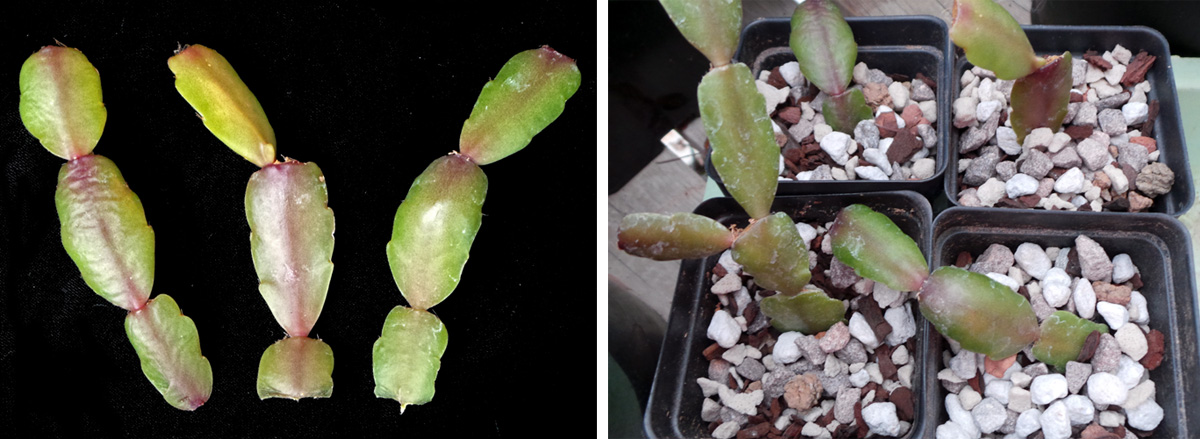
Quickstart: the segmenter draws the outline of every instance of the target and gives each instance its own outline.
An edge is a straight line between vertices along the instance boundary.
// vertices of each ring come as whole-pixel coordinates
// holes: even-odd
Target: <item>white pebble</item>
[[[1123,253],[1115,256],[1112,261],[1113,263],[1113,284],[1119,284],[1124,283],[1133,277],[1137,270],[1128,254]]]
[[[734,437],[741,428],[739,423],[735,421],[728,421],[723,423],[714,430],[712,434],[714,439],[729,439]]]
[[[1104,411],[1099,414],[1099,424],[1104,427],[1114,428],[1125,424],[1125,416],[1121,413],[1113,411]]]
[[[1064,399],[1063,402],[1067,409],[1068,416],[1072,425],[1085,425],[1091,423],[1095,417],[1095,408],[1093,402],[1085,396],[1079,395],[1071,395]]]
[[[707,337],[717,342],[720,347],[727,348],[731,348],[736,344],[741,335],[742,331],[741,327],[726,310],[719,310],[714,315],[707,330]]]
[[[1148,345],[1144,333],[1135,325],[1126,325],[1117,330],[1114,335],[1122,352],[1128,355],[1134,360],[1139,360],[1144,357],[1148,350]]]
[[[999,402],[995,399],[990,397],[984,399],[971,410],[975,422],[981,433],[988,434],[992,433],[999,429],[1004,423],[1007,417],[1007,409]]]
[[[1005,189],[1009,198],[1015,199],[1021,196],[1029,195],[1035,193],[1039,187],[1039,181],[1028,175],[1021,173],[1016,174],[1005,183]]]
[[[1015,292],[1020,289],[1021,284],[1014,279],[1006,275],[997,273],[987,273],[986,276],[1004,285],[1009,287]]]
[[[966,433],[968,437],[976,438],[980,437],[980,433],[972,415],[968,410],[964,409],[959,400],[958,395],[952,394],[947,394],[945,398],[945,405],[948,416],[954,422]]]
[[[1026,437],[1041,429],[1040,420],[1041,411],[1032,408],[1022,412],[1019,416],[1018,416],[1015,433],[1021,437]]]
[[[1039,280],[1045,277],[1052,264],[1050,260],[1039,245],[1031,243],[1024,243],[1019,245],[1014,253],[1014,258],[1018,266],[1028,274]]]
[[[1142,123],[1147,120],[1148,112],[1148,106],[1146,103],[1138,102],[1130,102],[1122,106],[1121,110],[1127,125],[1134,125]]]
[[[870,376],[867,370],[862,369],[850,375],[849,381],[852,386],[860,388],[866,385],[870,380]]]
[[[1113,374],[1105,372],[1099,372],[1092,375],[1088,378],[1087,385],[1087,394],[1096,404],[1105,405],[1115,405],[1123,403],[1127,396],[1127,389],[1119,377]]]
[[[1008,155],[1017,155],[1021,153],[1022,149],[1021,144],[1017,142],[1017,136],[1014,130],[1009,127],[998,127],[996,133],[997,146]]]
[[[1072,433],[1070,420],[1066,404],[1062,401],[1057,401],[1052,404],[1040,415],[1039,419],[1042,431],[1045,439],[1068,439]]]
[[[976,405],[983,400],[983,397],[971,387],[967,386],[962,389],[958,394],[960,403],[965,410],[973,410]]]
[[[896,108],[903,108],[907,105],[910,94],[908,89],[903,83],[896,81],[888,86],[888,90],[889,94],[892,99],[893,105]]]
[[[1085,280],[1077,281],[1072,294],[1077,313],[1081,318],[1090,319],[1094,316],[1096,304],[1096,297],[1091,283]]]
[[[779,71],[784,80],[792,87],[798,87],[803,85],[804,81],[804,77],[800,70],[798,62],[792,61],[781,66]]]
[[[1030,386],[1031,395],[1031,399],[1034,404],[1043,405],[1048,404],[1068,394],[1068,384],[1064,375],[1058,373],[1042,375],[1034,378]]]
[[[774,361],[778,364],[789,364],[796,361],[802,356],[802,352],[796,342],[804,334],[794,332],[786,332],[780,335],[774,346],[773,353]]]
[[[1155,382],[1148,380],[1139,384],[1128,391],[1128,395],[1124,402],[1119,405],[1124,407],[1136,407],[1148,400],[1153,400],[1155,393]]]
[[[827,134],[819,141],[821,149],[827,153],[838,165],[844,165],[849,158],[849,153],[850,143],[854,141],[849,135],[841,132],[834,131]]]
[[[1145,373],[1145,367],[1133,360],[1128,355],[1122,355],[1119,362],[1118,370],[1116,374],[1123,384],[1126,389],[1131,389],[1140,383],[1142,378]]]
[[[781,89],[778,89],[762,81],[756,81],[756,86],[759,93],[764,97],[767,115],[768,114],[772,113],[779,104],[785,101],[790,93],[790,89],[786,87]]]
[[[978,188],[976,194],[983,206],[990,207],[994,206],[1000,199],[1004,197],[1006,188],[1004,183],[995,178],[989,178],[985,183]]]
[[[855,173],[860,179],[864,178],[869,180],[878,181],[884,181],[889,180],[888,174],[878,167],[872,166],[859,166],[854,168]]]
[[[888,334],[886,342],[890,345],[893,346],[905,343],[910,338],[914,336],[916,332],[916,327],[910,306],[906,304],[902,307],[891,308],[886,311],[884,316],[886,321],[892,326],[892,332]]]
[[[1110,329],[1118,330],[1129,321],[1130,316],[1127,307],[1117,304],[1103,301],[1096,304],[1096,310],[1104,319]]]
[[[1136,429],[1146,431],[1150,431],[1156,428],[1162,420],[1164,415],[1163,409],[1153,400],[1148,400],[1135,407],[1125,409],[1128,425]]]
[[[1054,190],[1061,194],[1072,194],[1082,192],[1084,179],[1082,171],[1078,167],[1073,167],[1059,177],[1055,183]]]
[[[851,335],[860,341],[866,348],[873,349],[879,346],[880,343],[871,327],[860,313],[855,312],[850,319],[848,326]]]
[[[1145,324],[1149,322],[1149,315],[1147,302],[1144,296],[1138,291],[1132,291],[1128,307],[1129,311],[1130,321],[1140,324]]]
[[[890,402],[876,402],[861,409],[861,413],[863,420],[869,428],[870,432],[884,436],[896,436],[900,434],[900,426],[898,417],[896,411],[896,406]]]

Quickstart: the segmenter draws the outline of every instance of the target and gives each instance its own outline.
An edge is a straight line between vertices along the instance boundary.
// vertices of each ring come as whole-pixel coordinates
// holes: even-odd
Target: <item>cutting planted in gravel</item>
[[[1163,419],[1164,411],[1155,398],[1155,384],[1148,373],[1163,364],[1165,334],[1149,327],[1150,316],[1146,297],[1138,291],[1155,285],[1143,285],[1139,270],[1126,253],[1110,257],[1102,246],[1083,234],[1075,238],[1075,247],[1046,247],[1026,241],[1014,249],[994,243],[980,255],[960,254],[957,260],[964,270],[996,280],[1020,299],[1028,300],[1040,325],[1038,341],[1015,355],[997,361],[966,349],[966,344],[949,340],[941,356],[946,367],[936,374],[946,393],[943,401],[950,420],[936,427],[937,439],[1042,435],[1046,439],[1077,437],[1093,438],[1150,436]]]
[[[964,0],[956,2],[950,36],[975,66],[961,75],[962,90],[953,104],[954,126],[959,129],[958,204],[973,207],[1039,208],[1048,210],[1115,211],[1140,212],[1151,208],[1155,198],[1171,191],[1175,174],[1162,162],[1153,131],[1160,102],[1149,98],[1151,87],[1145,76],[1157,58],[1141,50],[1136,54],[1119,44],[1100,55],[1092,51],[1074,57],[1070,52],[1046,58],[1037,57],[1016,21],[991,0]]]

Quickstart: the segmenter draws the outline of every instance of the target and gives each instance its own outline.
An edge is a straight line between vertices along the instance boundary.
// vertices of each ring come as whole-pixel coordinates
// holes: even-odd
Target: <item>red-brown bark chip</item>
[[[918,151],[923,148],[923,143],[906,130],[901,130],[896,133],[892,144],[887,151],[888,160],[893,163],[906,163]]]
[[[1142,125],[1141,131],[1144,136],[1154,136],[1154,129],[1155,121],[1159,113],[1160,105],[1158,100],[1153,100],[1149,102],[1148,107],[1147,120]]]
[[[967,268],[973,261],[973,256],[968,252],[964,251],[959,253],[956,259],[955,266],[959,268]]]
[[[780,67],[776,67],[771,70],[766,83],[777,89],[781,89],[789,86],[782,76],[780,72]]]
[[[859,311],[873,330],[878,340],[885,340],[888,334],[892,333],[892,327],[885,319],[879,306],[875,300],[863,300],[859,302]]]
[[[897,413],[900,420],[910,422],[915,418],[914,397],[912,391],[906,387],[899,387],[891,392],[889,399],[896,407]]]
[[[1094,51],[1088,51],[1082,56],[1085,60],[1094,66],[1100,68],[1104,70],[1108,70],[1112,68],[1112,64],[1099,55]]]
[[[900,112],[901,118],[905,121],[907,129],[914,130],[923,116],[923,114],[918,104],[909,104]]]
[[[1147,354],[1139,362],[1148,370],[1154,370],[1161,364],[1164,356],[1164,345],[1165,335],[1156,329],[1151,329],[1146,336],[1148,347]]]
[[[802,428],[800,423],[794,422],[783,432],[783,438],[790,439],[799,437]]]
[[[894,112],[885,112],[875,118],[875,124],[879,127],[881,138],[894,137],[899,129]]]
[[[1123,439],[1123,436],[1118,436],[1114,433],[1108,431],[1096,423],[1093,422],[1080,433],[1082,439]]]
[[[799,122],[801,118],[802,113],[800,108],[792,106],[788,106],[790,107],[785,107],[778,111],[777,115],[782,119],[790,124],[795,124]]]
[[[739,439],[752,439],[765,437],[770,430],[771,426],[768,422],[761,422],[744,428],[738,432],[736,437]]]
[[[1128,63],[1126,71],[1120,82],[1127,87],[1135,85],[1143,81],[1148,71],[1152,66],[1156,59],[1154,55],[1150,55],[1145,51],[1141,51]]]
[[[857,437],[866,437],[869,431],[869,427],[863,418],[862,413],[862,402],[860,401],[855,403],[854,408],[855,423],[857,427]]]
[[[1032,208],[1036,206],[1040,201],[1042,197],[1036,194],[1031,194],[1029,195],[1022,196],[1017,199],[1019,200],[1024,207],[1028,208]]]
[[[937,83],[935,79],[929,77],[920,72],[915,74],[915,79],[919,79],[923,81],[927,85],[936,92],[937,87]]]
[[[1099,344],[1100,334],[1098,331],[1092,331],[1087,337],[1081,349],[1076,361],[1083,363],[1089,362],[1094,355]]]
[[[1066,127],[1065,131],[1073,140],[1078,141],[1090,137],[1095,129],[1089,125],[1072,125]]]
[[[1133,276],[1127,283],[1133,290],[1140,290],[1144,285],[1141,278],[1140,273],[1135,272]]]
[[[983,391],[980,383],[981,379],[979,374],[980,373],[976,372],[975,376],[967,380],[968,384],[978,393],[983,394]]]
[[[1136,136],[1131,138],[1130,139],[1130,143],[1133,143],[1141,145],[1146,148],[1148,153],[1151,153],[1157,150],[1157,143],[1155,139],[1151,137],[1141,136]]]
[[[719,357],[727,350],[714,343],[703,350],[703,355],[709,362]]]
[[[1081,93],[1069,93],[1069,103],[1075,103],[1082,102],[1085,100],[1085,96]]]
[[[881,375],[886,379],[897,379],[897,368],[891,359],[892,348],[885,344],[877,348],[875,352]]]

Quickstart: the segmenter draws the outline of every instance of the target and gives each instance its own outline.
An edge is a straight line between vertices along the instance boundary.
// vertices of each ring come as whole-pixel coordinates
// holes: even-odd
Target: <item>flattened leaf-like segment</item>
[[[1027,300],[1008,287],[984,275],[949,266],[936,269],[929,277],[919,294],[920,308],[923,315],[942,334],[960,343],[962,347],[970,351],[984,354],[996,361],[1015,354],[1038,338],[1039,330],[1036,316]]]
[[[1080,318],[1076,314],[1066,311],[1056,311],[1043,321],[1040,328],[1040,337],[1031,349],[1034,356],[1037,360],[1054,366],[1060,371],[1064,371],[1067,362],[1076,360],[1089,334],[1094,331],[1098,331],[1102,334],[1109,332],[1107,325]]]
[[[168,403],[181,410],[194,410],[208,400],[212,387],[212,371],[208,360],[202,355],[196,326],[191,319],[183,315],[175,301],[167,294],[160,294],[141,309],[128,314],[125,321],[126,334],[138,354],[143,372]]]
[[[457,286],[472,243],[481,225],[483,204],[487,190],[487,178],[481,169],[466,158],[458,155],[448,155],[435,160],[413,183],[405,199],[398,208],[394,221],[391,241],[387,245],[388,260],[397,286],[410,305],[421,310],[432,307],[446,298]]]
[[[860,276],[879,282],[899,291],[918,291],[928,274],[928,266],[916,242],[902,231],[886,216],[860,204],[855,204],[842,209],[830,229],[834,255],[843,263],[853,268]]]
[[[107,112],[103,102],[99,73],[78,49],[56,46],[46,46],[29,57],[22,66],[19,77],[20,91],[19,111],[22,121],[31,134],[35,136],[49,152],[64,159],[71,160],[91,153],[101,136],[106,120]]]
[[[296,400],[303,398],[327,398],[331,396],[333,386],[332,375],[334,360],[332,349],[323,341],[306,337],[288,337],[273,344],[265,351],[260,361],[257,383],[257,392],[260,399],[275,398],[286,398]]]
[[[866,103],[864,95],[860,89],[852,89],[838,95],[830,96],[822,105],[823,114],[827,115],[826,120],[833,130],[853,135],[853,130],[860,121],[872,118],[872,110]]]
[[[689,42],[708,58],[713,66],[723,66],[730,63],[736,48],[742,23],[741,0],[659,0],[675,25]]]
[[[374,392],[377,397],[393,399],[401,403],[402,412],[410,404],[420,405],[428,402],[433,398],[435,391],[434,385],[440,365],[440,359],[447,346],[447,333],[441,321],[429,312],[398,306],[388,314],[381,336],[373,345],[373,373],[376,386]]]
[[[1026,135],[1036,128],[1047,127],[1056,132],[1060,129],[1067,112],[1072,86],[1072,61],[1070,52],[1066,52],[1060,57],[1051,57],[1046,64],[1014,82],[1011,94],[1011,100],[1013,111],[1010,117],[1012,126],[1018,137],[1018,142],[1023,142]]]
[[[840,321],[844,321],[845,305],[842,301],[830,297],[822,290],[811,286],[796,295],[778,294],[764,298],[761,303],[761,311],[770,318],[771,325],[781,332],[796,331],[809,335],[815,334],[826,330]]]
[[[688,259],[702,258],[722,251],[731,247],[734,237],[734,233],[711,218],[691,213],[678,213],[671,215],[648,213],[636,213],[625,216],[622,220],[618,233],[618,247],[632,255],[659,260]]]
[[[486,83],[468,119],[464,122],[460,137],[460,152],[471,158],[480,166],[502,159],[522,149],[529,144],[533,136],[542,131],[562,113],[566,102],[580,87],[581,75],[574,60],[546,46],[522,52],[507,61],[495,78]]]
[[[777,189],[780,149],[775,142],[770,120],[766,112],[764,98],[758,92],[749,68],[742,63],[715,68],[705,75],[697,91],[701,115],[712,147],[712,162],[727,189],[752,218],[762,218],[768,215]]]
[[[130,311],[141,308],[147,301],[153,284],[155,264],[154,256],[155,242],[153,231],[147,223],[140,199],[129,188],[115,164],[103,156],[87,155],[68,162],[60,168],[55,198],[64,249],[78,267],[85,282],[99,295],[113,304]]]
[[[827,94],[836,95],[843,93],[852,79],[852,73],[857,54],[857,45],[850,27],[844,20],[840,11],[832,1],[816,0],[809,0],[797,6],[791,20],[790,47],[796,56],[802,72],[806,78]]]
[[[218,139],[247,160],[261,167],[275,162],[275,135],[260,104],[226,59],[214,50],[198,44],[189,46],[169,59],[168,66],[175,75],[175,86],[178,91],[200,115],[204,124]]]
[[[271,164],[253,173],[246,188],[245,209],[251,232],[251,251],[255,268],[260,281],[259,290],[279,324],[293,337],[306,337],[323,310],[333,269],[331,258],[334,247],[335,220],[332,210],[327,207],[328,197],[325,181],[320,169],[316,164],[288,160],[282,163]]]
[[[1002,7],[993,0],[955,0],[951,10],[952,22],[949,34],[953,42],[963,49],[969,61],[975,65],[993,71],[999,79],[1013,80],[1025,76],[1040,66],[1042,62],[1035,54],[1028,39],[1017,21]]]
[[[811,277],[809,266],[808,251],[802,237],[796,229],[794,222],[785,214],[780,212],[764,218],[747,227],[734,243],[732,249],[732,256],[735,261],[742,265],[745,272],[754,276],[757,285],[786,294],[793,294],[801,292]]]

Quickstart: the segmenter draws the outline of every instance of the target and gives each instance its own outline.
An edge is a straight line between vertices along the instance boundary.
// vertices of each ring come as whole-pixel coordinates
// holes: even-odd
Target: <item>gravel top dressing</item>
[[[862,120],[854,129],[852,135],[835,131],[826,122],[821,110],[827,96],[805,80],[797,62],[793,61],[771,70],[763,70],[756,84],[760,93],[764,96],[783,155],[780,166],[780,179],[801,181],[824,180],[924,180],[932,177],[936,171],[937,121],[936,82],[920,73],[917,78],[886,74],[861,62],[853,68],[853,88],[860,88],[876,117],[872,120]]]
[[[1100,245],[1085,235],[1078,235],[1073,248],[1043,248],[1033,243],[1023,243],[1013,249],[995,243],[977,257],[965,252],[958,255],[956,266],[987,275],[1029,299],[1041,325],[1076,325],[1073,335],[1086,340],[1077,355],[1073,352],[1041,352],[1038,356],[1056,358],[1061,364],[1048,364],[1034,359],[1035,353],[1045,348],[1037,343],[1025,349],[1013,362],[995,361],[960,348],[947,338],[949,349],[942,352],[944,367],[936,376],[947,392],[943,403],[950,420],[936,427],[937,439],[993,437],[1094,438],[1133,438],[1151,435],[1165,414],[1155,397],[1155,382],[1149,379],[1149,372],[1163,364],[1164,333],[1150,328],[1150,315],[1146,299],[1138,290],[1144,286],[1138,269],[1127,253],[1110,257]]]
[[[701,417],[714,439],[753,437],[787,438],[802,437],[894,437],[907,435],[917,414],[913,386],[917,324],[914,318],[915,293],[903,293],[863,278],[833,257],[830,240],[825,238],[828,225],[799,223],[795,225],[810,249],[811,284],[842,301],[846,310],[843,321],[816,335],[777,331],[760,308],[763,299],[776,293],[757,286],[726,251],[712,270],[712,294],[717,295],[721,305],[707,326],[707,337],[715,342],[703,351],[709,361],[708,376],[696,380],[704,395]]]
[[[1153,131],[1160,103],[1147,99],[1152,87],[1144,77],[1157,58],[1143,51],[1136,54],[1119,45],[1101,55],[1090,51],[1072,58],[1073,87],[1063,127],[1057,133],[1048,128],[1034,129],[1020,144],[1008,118],[1013,81],[996,79],[994,73],[978,67],[965,71],[960,79],[962,89],[952,106],[954,127],[960,128],[958,174],[958,204],[970,207],[1036,208],[1050,210],[1113,211],[1146,212],[1153,204],[1155,198],[1170,191],[1176,177],[1167,165],[1159,162],[1159,153]]]

